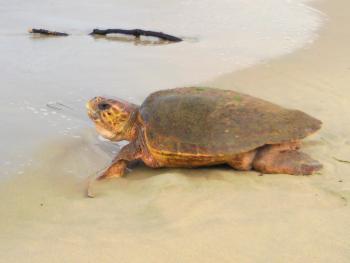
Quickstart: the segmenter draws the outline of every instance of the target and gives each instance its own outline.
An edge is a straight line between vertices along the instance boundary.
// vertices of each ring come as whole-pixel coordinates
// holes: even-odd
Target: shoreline
[[[314,40],[312,44],[303,47],[293,52],[274,59],[239,70],[219,76],[211,80],[203,82],[204,84],[218,87],[230,89],[234,88],[242,92],[269,99],[276,102],[284,100],[275,95],[272,97],[268,97],[269,90],[275,91],[279,91],[279,96],[284,93],[283,88],[287,87],[294,90],[290,91],[300,91],[298,85],[304,86],[312,83],[300,83],[302,78],[317,81],[317,85],[336,84],[334,92],[341,91],[348,82],[346,82],[350,77],[345,75],[350,72],[350,59],[348,59],[350,51],[347,47],[350,41],[350,33],[344,28],[339,26],[347,23],[346,11],[343,11],[350,5],[343,0],[338,3],[332,3],[326,0],[315,1],[309,4],[325,13],[329,19],[324,24],[318,32],[318,38]],[[333,77],[337,75],[344,77],[339,80]],[[326,83],[322,83],[322,79],[331,79]],[[341,37],[343,41],[338,41],[337,37]],[[291,83],[290,78],[294,79],[295,83]],[[290,106],[295,103],[289,102]],[[275,90],[278,86],[280,89]],[[312,98],[310,98],[312,104]]]

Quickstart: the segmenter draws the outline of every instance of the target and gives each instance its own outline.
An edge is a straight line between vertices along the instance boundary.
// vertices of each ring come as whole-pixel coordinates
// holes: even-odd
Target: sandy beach
[[[300,109],[323,121],[323,127],[321,131],[304,141],[303,150],[324,164],[324,169],[314,176],[266,175],[260,176],[255,172],[237,172],[227,167],[195,169],[165,169],[153,170],[140,165],[124,178],[99,182],[94,185],[96,197],[92,199],[84,196],[87,179],[98,167],[103,168],[110,162],[112,156],[102,149],[112,147],[107,141],[98,147],[95,144],[96,132],[92,129],[86,129],[79,138],[53,139],[37,148],[31,159],[32,166],[21,174],[0,184],[0,231],[0,262],[124,262],[141,263],[186,262],[193,263],[232,262],[247,263],[286,262],[345,263],[350,262],[350,106],[350,33],[348,29],[350,2],[345,0],[331,1],[324,0],[311,3],[328,17],[315,42],[291,54],[201,83],[207,86],[235,90],[259,97],[290,108]],[[40,160],[40,165],[35,165],[36,160]]]

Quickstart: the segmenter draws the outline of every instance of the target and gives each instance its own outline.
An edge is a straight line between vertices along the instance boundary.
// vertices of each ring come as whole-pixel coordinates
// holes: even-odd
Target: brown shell
[[[260,99],[233,91],[196,87],[189,88],[179,88],[159,91],[149,95],[140,108],[140,117],[145,129],[146,141],[150,147],[158,151],[170,153],[210,155],[228,155],[245,152],[267,144],[275,144],[302,139],[321,128],[320,121],[298,110],[290,110]]]

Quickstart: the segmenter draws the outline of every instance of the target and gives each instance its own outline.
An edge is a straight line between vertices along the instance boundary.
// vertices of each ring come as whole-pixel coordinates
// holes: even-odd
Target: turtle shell
[[[320,121],[298,110],[290,110],[257,98],[230,90],[222,90],[210,88],[194,87],[180,88],[158,91],[148,96],[140,108],[140,120],[144,127],[146,143],[150,148],[161,152],[195,155],[230,155],[249,151],[266,144],[275,144],[292,141],[299,140],[320,129],[321,125]]]

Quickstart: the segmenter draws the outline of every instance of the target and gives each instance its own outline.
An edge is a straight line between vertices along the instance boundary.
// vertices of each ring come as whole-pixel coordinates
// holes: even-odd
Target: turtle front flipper
[[[288,149],[287,147],[283,147],[283,145],[268,145],[259,149],[253,163],[253,168],[258,171],[264,173],[276,173],[298,175],[310,175],[322,169],[322,165],[317,161],[313,159],[308,155],[295,149]]]
[[[102,174],[97,177],[91,178],[88,181],[86,192],[87,196],[92,198],[95,197],[95,196],[92,189],[93,184],[96,179],[99,180],[116,177],[120,177],[124,175],[128,164],[132,161],[139,159],[141,156],[141,151],[140,146],[139,148],[136,141],[130,143],[122,148],[111,164]]]
[[[118,154],[112,162],[112,164],[96,179],[98,180],[115,177],[120,177],[124,175],[128,164],[130,162],[140,158],[141,153],[135,142],[131,142],[122,148]]]
[[[124,175],[127,167],[128,162],[124,160],[120,160],[116,162],[111,163],[113,164],[109,166],[97,179],[98,180],[115,177],[120,177]]]

